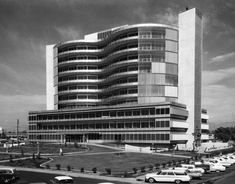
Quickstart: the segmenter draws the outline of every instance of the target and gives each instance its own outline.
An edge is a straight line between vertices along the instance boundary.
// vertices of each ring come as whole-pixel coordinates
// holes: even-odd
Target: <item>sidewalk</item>
[[[18,167],[13,167],[17,169],[15,170],[26,171],[32,172],[45,173],[53,174],[64,175],[68,175],[74,177],[90,178],[94,179],[98,179],[111,181],[116,182],[114,181],[123,182],[134,184],[143,184],[143,182],[141,181],[137,181],[136,178],[122,178],[107,176],[102,176],[93,174],[81,173],[77,173],[70,171],[51,170],[47,169],[28,168]]]

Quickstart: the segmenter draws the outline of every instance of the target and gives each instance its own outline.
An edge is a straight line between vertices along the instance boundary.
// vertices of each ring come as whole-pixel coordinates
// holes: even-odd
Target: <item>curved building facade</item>
[[[72,41],[66,42],[53,46],[54,70],[54,82],[53,86],[55,90],[54,98],[52,98],[55,109],[71,109],[83,107],[104,106],[110,105],[131,104],[141,104],[168,101],[176,101],[177,97],[178,75],[178,47],[178,32],[176,28],[170,26],[158,24],[136,24],[138,25],[124,26],[101,32],[85,36],[85,40]]]
[[[30,141],[59,142],[121,142],[131,144],[145,144],[171,147],[177,145],[186,149],[190,149],[208,140],[207,134],[209,127],[207,122],[208,118],[207,112],[201,109],[201,72],[202,38],[202,15],[197,9],[192,9],[179,14],[179,28],[166,25],[149,23],[145,24],[127,25],[87,35],[81,40],[74,40],[47,46],[46,54],[47,86],[47,110],[29,112],[29,137]]]

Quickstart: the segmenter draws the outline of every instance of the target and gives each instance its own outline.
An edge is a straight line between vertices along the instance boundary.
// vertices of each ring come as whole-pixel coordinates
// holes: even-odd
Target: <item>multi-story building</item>
[[[206,124],[207,115],[203,116],[204,120],[201,119],[201,113],[205,114],[205,110],[201,111],[201,66],[202,44],[202,20],[201,13],[195,8],[179,14],[179,28],[167,25],[150,23],[146,24],[127,25],[87,35],[81,40],[74,40],[54,45],[48,45],[46,50],[47,82],[47,111],[29,112],[29,140],[34,141],[90,141],[100,142],[107,141],[111,142],[115,141],[129,143],[159,144],[168,146],[177,144],[189,147],[201,140],[201,129],[208,129],[207,125],[201,126],[201,121]]]

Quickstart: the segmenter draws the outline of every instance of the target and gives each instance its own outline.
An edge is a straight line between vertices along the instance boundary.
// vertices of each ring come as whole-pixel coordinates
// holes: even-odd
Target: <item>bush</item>
[[[37,155],[37,159],[40,159],[41,157],[40,152],[38,152]]]
[[[160,168],[160,164],[158,163],[156,163],[155,166],[156,169],[159,169]]]
[[[13,162],[13,158],[11,154],[9,156],[9,162]]]
[[[46,166],[46,169],[50,169],[50,165],[48,164],[44,165]]]
[[[24,151],[21,147],[21,155],[23,158],[24,154]]]
[[[32,157],[32,159],[35,160],[35,154],[33,152]]]
[[[164,168],[166,167],[166,163],[163,163],[161,164],[163,169]]]
[[[56,164],[56,169],[59,170],[60,170],[61,166],[60,164]]]
[[[111,175],[111,169],[109,168],[105,168],[106,173],[109,175]]]
[[[142,167],[141,168],[141,172],[145,172],[145,166],[144,166]]]
[[[74,142],[74,147],[77,148],[79,147],[77,142]]]
[[[152,171],[153,170],[153,166],[151,165],[149,165],[149,170]]]
[[[84,173],[84,168],[83,166],[80,170],[81,173]]]
[[[138,173],[137,172],[137,168],[134,168],[132,169],[134,174]]]
[[[95,167],[93,168],[92,169],[93,173],[96,173],[97,172],[97,168]]]
[[[67,171],[71,171],[71,166],[69,164],[67,167]]]

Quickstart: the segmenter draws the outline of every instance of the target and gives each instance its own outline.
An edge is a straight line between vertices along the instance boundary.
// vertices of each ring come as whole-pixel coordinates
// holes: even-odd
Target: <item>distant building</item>
[[[74,40],[54,45],[48,45],[46,49],[47,85],[47,110],[29,112],[29,137],[30,141],[73,142],[122,142],[132,144],[156,144],[162,146],[168,146],[177,145],[181,148],[191,149],[192,147],[208,140],[207,130],[209,129],[207,111],[201,108],[201,73],[202,51],[202,14],[195,8],[179,14],[179,28],[167,25],[151,23],[145,24],[127,25],[87,35],[81,40]]]

